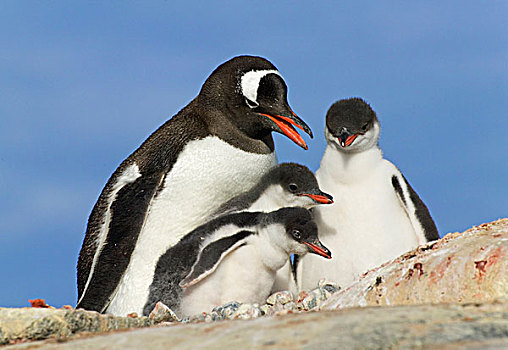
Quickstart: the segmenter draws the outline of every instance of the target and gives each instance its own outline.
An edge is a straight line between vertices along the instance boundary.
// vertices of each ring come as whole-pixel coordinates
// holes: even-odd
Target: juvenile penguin
[[[321,191],[315,176],[306,166],[293,163],[282,163],[272,169],[262,177],[260,181],[250,190],[232,199],[224,204],[216,213],[217,216],[240,211],[255,211],[270,212],[285,207],[301,207],[309,209],[320,204],[329,204],[333,203],[333,197],[330,195]],[[290,257],[288,256],[287,262],[282,268],[278,270],[273,287],[273,292],[284,290],[288,290],[294,293],[298,290],[291,267]]]
[[[329,204],[333,203],[333,197],[330,195],[321,191],[315,176],[306,166],[294,163],[283,163],[274,167],[263,176],[256,185],[249,190],[239,195],[222,205],[214,215],[217,216],[240,211],[255,211],[270,212],[285,207],[302,207],[308,209],[319,204]]]
[[[271,291],[276,272],[286,263],[288,254],[295,253],[302,256],[309,252],[331,259],[331,253],[318,239],[316,225],[308,209],[298,208],[284,208],[271,213],[255,212],[240,212],[219,217],[197,228],[168,250],[159,259],[153,281],[150,287],[150,294],[144,309],[144,315],[148,315],[159,300],[181,316],[190,315],[211,311],[213,307],[232,301],[252,303],[263,303]]]
[[[380,126],[376,114],[368,104],[358,97],[338,101],[331,106],[326,116],[325,134],[327,142],[327,146],[316,176],[321,189],[333,195],[341,205],[321,206],[314,209],[316,220],[322,241],[334,252],[335,258],[330,264],[324,264],[308,255],[298,262],[297,272],[299,283],[303,289],[314,288],[319,279],[324,277],[346,287],[356,280],[362,273],[422,244],[439,238],[435,224],[426,206],[401,173],[392,163],[383,158],[382,152],[378,145]]]
[[[125,315],[131,312],[141,313],[158,259],[170,247],[177,243],[181,237],[206,221],[222,204],[253,186],[276,162],[272,131],[282,133],[306,150],[306,144],[294,127],[301,129],[312,137],[310,129],[291,109],[287,101],[287,87],[276,67],[264,58],[240,55],[219,66],[204,83],[197,97],[156,131],[132,154],[121,164],[108,181],[92,211],[78,262],[78,307],[118,315]]]

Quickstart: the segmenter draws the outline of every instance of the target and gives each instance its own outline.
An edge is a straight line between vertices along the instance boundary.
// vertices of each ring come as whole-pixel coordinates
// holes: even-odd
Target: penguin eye
[[[289,190],[292,192],[296,192],[298,190],[298,186],[296,184],[292,183],[290,184],[289,185]]]
[[[248,107],[252,109],[258,107],[259,105],[260,104],[247,98],[245,98],[245,102],[248,106]]]
[[[364,131],[366,131],[369,125],[369,123],[367,123],[360,128]]]
[[[299,230],[295,229],[292,232],[293,237],[297,239],[300,239],[301,238],[301,234]]]

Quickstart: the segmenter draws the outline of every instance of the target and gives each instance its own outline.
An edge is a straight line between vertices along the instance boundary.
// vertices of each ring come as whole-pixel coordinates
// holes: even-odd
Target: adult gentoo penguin
[[[307,256],[298,263],[298,278],[303,289],[313,288],[319,279],[324,277],[346,287],[358,278],[362,273],[426,242],[439,238],[435,224],[426,206],[401,173],[391,162],[383,158],[382,152],[378,145],[380,126],[376,114],[368,104],[358,97],[338,101],[331,106],[326,116],[325,134],[327,142],[327,146],[316,176],[321,189],[333,195],[340,205],[322,206],[316,207],[314,211],[321,239],[334,253],[335,257],[332,262],[325,264],[311,256]]]
[[[78,302],[77,307],[120,315],[135,312],[141,313],[158,259],[167,249],[177,243],[182,236],[201,224],[226,201],[253,186],[276,162],[272,131],[284,134],[303,148],[308,148],[294,127],[302,129],[312,137],[311,130],[291,109],[287,101],[287,87],[276,67],[264,58],[240,55],[219,66],[205,81],[197,97],[150,136],[142,145],[121,164],[108,181],[90,215],[86,234],[78,261]]]
[[[286,263],[288,254],[295,253],[304,255],[309,252],[331,259],[331,253],[318,239],[317,228],[309,211],[303,208],[291,207],[268,213],[258,212],[239,212],[221,216],[197,228],[185,236],[175,245],[167,250],[158,261],[148,300],[144,308],[143,315],[148,315],[158,301],[161,301],[180,316],[192,315],[211,311],[213,307],[232,301],[255,303],[263,303],[271,291],[276,271]]]

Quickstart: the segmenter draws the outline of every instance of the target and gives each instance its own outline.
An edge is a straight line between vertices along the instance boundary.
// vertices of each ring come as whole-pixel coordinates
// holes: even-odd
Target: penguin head
[[[309,252],[315,254],[331,259],[331,252],[320,241],[318,237],[318,229],[309,210],[299,207],[294,207],[290,208],[283,208],[275,212],[269,213],[272,222],[279,224],[283,227],[284,232],[281,236],[280,232],[275,234],[272,240],[289,254],[297,254],[302,256]]]
[[[373,110],[365,101],[360,98],[350,98],[337,101],[329,108],[326,117],[326,122],[325,135],[328,143],[333,143],[340,151],[347,152],[360,152],[371,148],[377,145],[380,131],[379,123],[376,114]]]
[[[225,114],[238,129],[251,138],[262,140],[272,139],[270,133],[274,131],[283,134],[304,149],[308,148],[302,137],[297,131],[295,127],[307,133],[312,139],[313,135],[310,127],[293,112],[287,101],[287,85],[274,65],[264,58],[252,56],[238,56],[220,65],[210,76],[206,81],[198,97],[200,103],[206,104],[208,108],[217,109],[223,114]]]
[[[265,191],[261,196],[265,195],[270,196],[272,201],[277,203],[282,207],[303,207],[308,209],[319,204],[332,204],[334,200],[332,196],[320,190],[318,183],[314,175],[306,166],[294,163],[282,163],[273,168],[266,174],[260,182],[265,186]]]

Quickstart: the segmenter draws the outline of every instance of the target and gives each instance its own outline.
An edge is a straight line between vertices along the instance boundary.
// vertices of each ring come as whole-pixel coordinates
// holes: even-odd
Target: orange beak
[[[312,199],[316,202],[322,204],[330,204],[334,203],[333,199],[330,195],[326,194],[321,195],[304,193],[300,195],[302,196],[306,196]]]
[[[311,252],[324,257],[328,259],[331,259],[331,252],[323,245],[318,241],[314,244],[309,242],[301,242],[303,243],[309,247]]]
[[[309,127],[302,121],[293,113],[295,119],[279,115],[272,115],[261,113],[259,114],[268,118],[277,125],[281,132],[298,145],[306,150],[309,148],[301,136],[296,130],[295,127],[296,127],[308,133],[312,138],[312,134]]]
[[[358,136],[360,134],[355,134],[349,135],[345,133],[344,133],[340,135],[339,136],[339,140],[342,147],[347,147],[351,145]]]

